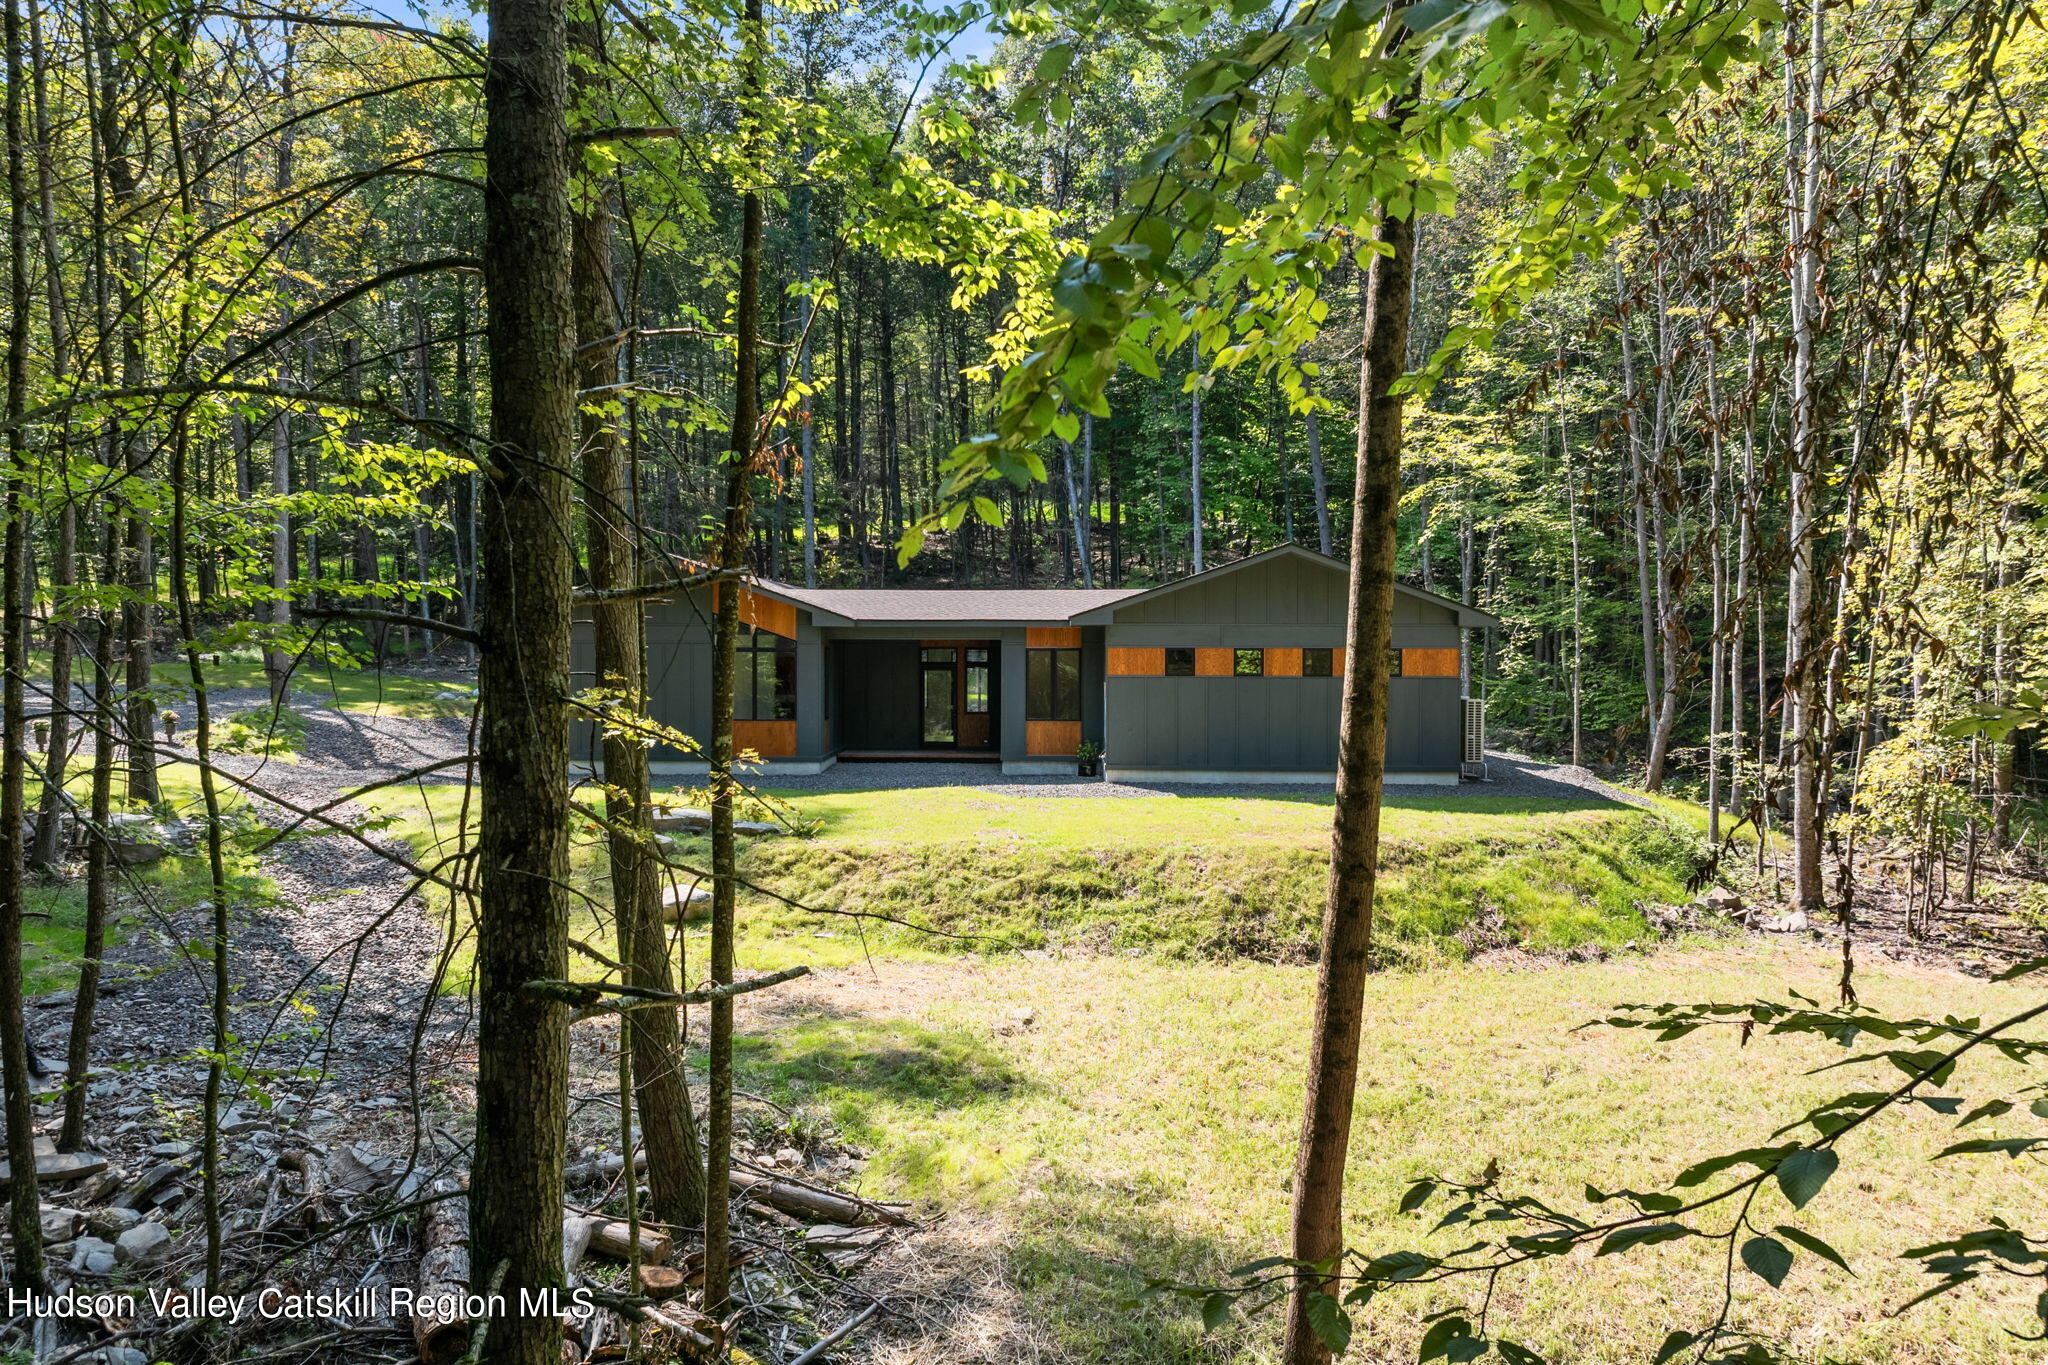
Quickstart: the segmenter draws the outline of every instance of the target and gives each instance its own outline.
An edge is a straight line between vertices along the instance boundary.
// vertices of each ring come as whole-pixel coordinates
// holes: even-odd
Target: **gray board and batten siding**
[[[1342,678],[1293,676],[1116,676],[1108,677],[1104,749],[1110,778],[1135,781],[1321,782],[1331,780],[1336,766]],[[1283,547],[1076,618],[1104,624],[1109,651],[1169,648],[1340,649],[1345,643],[1348,573],[1343,563],[1296,547]],[[1459,676],[1399,676],[1390,679],[1387,770],[1389,782],[1457,781],[1460,768],[1463,684]],[[1397,650],[1459,651],[1465,627],[1492,624],[1494,618],[1441,597],[1400,586],[1394,596],[1393,647]]]

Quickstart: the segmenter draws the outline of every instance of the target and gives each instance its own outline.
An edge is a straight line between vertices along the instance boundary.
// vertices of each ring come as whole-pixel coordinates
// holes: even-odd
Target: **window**
[[[1402,651],[1396,647],[1388,651],[1388,677],[1401,677],[1403,672],[1402,661]]]
[[[1333,677],[1334,651],[1328,648],[1304,648],[1302,652],[1302,677]]]
[[[794,641],[751,629],[739,642],[736,661],[734,716],[736,720],[789,720],[795,718],[796,655]]]
[[[986,648],[969,648],[966,653],[965,684],[965,709],[967,714],[974,715],[988,714],[990,710],[990,673],[989,652]]]
[[[1234,651],[1234,660],[1233,671],[1236,676],[1262,676],[1264,672],[1264,651],[1260,649],[1245,649],[1241,648]]]
[[[1040,721],[1077,721],[1081,719],[1080,654],[1079,649],[1032,649],[1027,651],[1026,686],[1026,719]]]
[[[1164,652],[1164,671],[1167,676],[1194,676],[1196,672],[1196,651],[1192,648],[1166,648]]]

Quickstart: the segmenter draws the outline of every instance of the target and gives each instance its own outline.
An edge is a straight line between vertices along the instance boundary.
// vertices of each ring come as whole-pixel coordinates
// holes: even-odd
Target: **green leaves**
[[[1774,1174],[1782,1192],[1795,1209],[1802,1208],[1820,1192],[1837,1168],[1840,1159],[1832,1149],[1818,1148],[1798,1151],[1776,1166]]]
[[[1610,1233],[1602,1242],[1596,1253],[1599,1257],[1624,1252],[1639,1246],[1651,1245],[1696,1235],[1691,1228],[1674,1223],[1627,1226]]]
[[[1471,1361],[1485,1355],[1491,1345],[1483,1338],[1474,1336],[1470,1322],[1462,1317],[1452,1316],[1438,1320],[1425,1334],[1419,1348],[1419,1362],[1441,1358],[1454,1363]]]
[[[1759,1236],[1746,1241],[1740,1249],[1740,1257],[1746,1267],[1774,1288],[1780,1287],[1789,1273],[1794,1259],[1792,1252],[1781,1242],[1769,1236]]]
[[[1832,1263],[1850,1274],[1854,1274],[1845,1259],[1830,1245],[1816,1236],[1791,1226],[1780,1224],[1774,1230],[1798,1246]]]
[[[1336,1298],[1326,1293],[1316,1292],[1308,1295],[1305,1304],[1305,1313],[1310,1328],[1333,1356],[1341,1356],[1348,1347],[1352,1330],[1350,1319]]]

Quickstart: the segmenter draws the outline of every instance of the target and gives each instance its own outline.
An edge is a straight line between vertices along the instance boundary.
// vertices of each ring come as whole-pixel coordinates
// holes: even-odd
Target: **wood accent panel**
[[[1077,721],[1026,721],[1026,751],[1028,755],[1070,757],[1074,755],[1081,741],[1081,723]]]
[[[1303,672],[1302,657],[1303,651],[1299,648],[1267,648],[1264,652],[1264,672],[1266,676],[1291,677],[1301,677]]]
[[[734,720],[733,725],[734,751],[752,750],[763,758],[794,757],[797,751],[796,744],[797,723],[793,720]]]
[[[1402,677],[1458,677],[1460,670],[1460,651],[1455,648],[1407,648],[1402,651]]]
[[[740,591],[739,614],[742,623],[784,638],[796,639],[796,610],[795,605],[762,595],[742,586]],[[718,610],[723,583],[713,583],[711,594],[711,607],[714,614]]]
[[[1342,647],[1334,647],[1332,651],[1332,675],[1341,680],[1345,673],[1346,649]]]
[[[788,639],[796,638],[796,609],[793,604],[770,598],[742,588],[740,602],[740,617],[743,622],[763,631]]]
[[[1026,648],[1079,648],[1082,643],[1082,630],[1078,627],[1066,628],[1026,628]]]
[[[1229,648],[1196,648],[1196,676],[1234,676],[1234,650]]]
[[[1107,671],[1110,676],[1164,676],[1164,648],[1143,648],[1113,647],[1107,650]]]

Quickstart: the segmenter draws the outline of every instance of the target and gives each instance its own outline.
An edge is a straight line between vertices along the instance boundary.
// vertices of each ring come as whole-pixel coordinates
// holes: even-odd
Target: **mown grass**
[[[1026,797],[951,787],[868,792],[775,794],[819,834],[743,842],[740,958],[751,969],[842,965],[881,952],[900,959],[1062,946],[1194,960],[1239,958],[1302,963],[1314,955],[1326,882],[1330,798],[1158,797]],[[1699,841],[1666,819],[1605,802],[1398,799],[1388,809],[1378,913],[1382,961],[1420,967],[1503,946],[1543,951],[1623,947],[1651,936],[1638,903],[1681,901]],[[465,800],[461,787],[447,785],[371,792],[362,799],[429,864],[452,849]],[[586,819],[574,840],[572,934],[593,943],[611,941],[606,861],[594,819]],[[677,837],[666,842],[684,882],[709,865],[708,840]],[[706,930],[693,925],[681,937],[686,959],[705,951]],[[454,984],[462,984],[468,961],[458,954]],[[600,797],[587,790],[582,807],[593,815]]]
[[[1306,968],[1250,963],[1208,964],[1097,956],[880,967],[818,982],[801,1001],[756,1006],[743,1051],[745,1087],[822,1116],[870,1155],[863,1190],[931,1203],[977,1242],[960,1283],[933,1287],[972,1327],[890,1359],[1043,1359],[1077,1363],[1271,1360],[1278,1324],[1266,1318],[1206,1336],[1183,1305],[1129,1306],[1150,1274],[1213,1284],[1233,1266],[1283,1249],[1314,975]],[[1820,950],[1748,944],[1534,968],[1464,965],[1371,978],[1346,1201],[1353,1246],[1447,1250],[1472,1234],[1429,1235],[1435,1216],[1395,1212],[1407,1183],[1433,1173],[1469,1178],[1497,1158],[1507,1185],[1585,1215],[1584,1184],[1651,1189],[1699,1158],[1759,1143],[1818,1098],[1866,1085],[1875,1073],[1812,1071],[1842,1054],[1816,1039],[1737,1039],[1715,1031],[1660,1045],[1641,1032],[1579,1027],[1618,1001],[1771,997],[1793,987],[1829,999],[1833,965]],[[1789,1337],[1799,1359],[1853,1359],[1880,1365],[2031,1360],[2031,1347],[2003,1334],[2031,1318],[2031,1286],[1987,1280],[1895,1319],[1887,1314],[1929,1284],[1900,1251],[2041,1206],[2037,1168],[1997,1156],[1928,1161],[1954,1137],[1953,1120],[1920,1109],[1871,1126],[1844,1143],[1842,1171],[1803,1214],[1769,1191],[1753,1214],[1764,1229],[1785,1221],[1824,1237],[1850,1258],[1854,1279],[1802,1252],[1781,1291],[1735,1267],[1735,1325]],[[1651,1359],[1666,1331],[1711,1320],[1724,1264],[1721,1244],[1683,1242],[1597,1259],[1582,1255],[1499,1282],[1490,1325],[1557,1361],[1585,1365]],[[1865,1000],[1881,1010],[2001,1016],[2030,996],[2026,988],[1868,964],[1858,978]],[[1399,1292],[1361,1314],[1350,1360],[1412,1360],[1426,1313],[1478,1300],[1483,1286],[1470,1283]],[[2021,1069],[1989,1060],[1957,1081],[1976,1099],[2013,1091]],[[1972,1127],[1978,1137],[2032,1131],[2009,1120]],[[1005,1320],[1006,1339],[990,1339],[990,1318]]]

